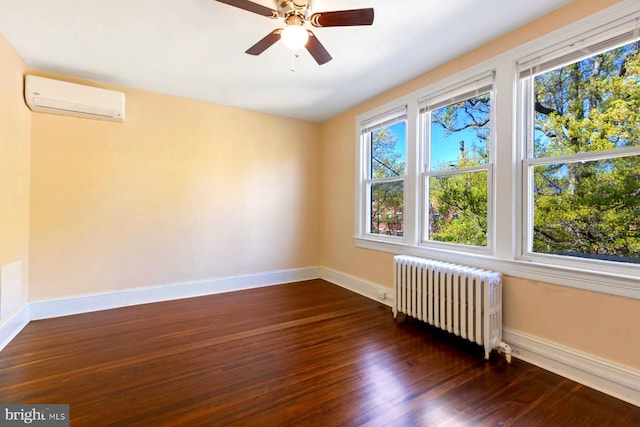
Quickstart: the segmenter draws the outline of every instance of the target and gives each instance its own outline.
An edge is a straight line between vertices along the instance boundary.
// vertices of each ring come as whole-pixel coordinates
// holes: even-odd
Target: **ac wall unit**
[[[124,122],[125,114],[125,93],[109,90],[31,75],[25,75],[25,99],[27,104],[32,111],[118,122]]]

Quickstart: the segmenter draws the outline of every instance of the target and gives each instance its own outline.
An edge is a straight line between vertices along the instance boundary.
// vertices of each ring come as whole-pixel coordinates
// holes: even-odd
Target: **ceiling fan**
[[[247,50],[246,53],[252,55],[259,55],[281,38],[286,46],[292,50],[297,50],[305,47],[320,66],[332,60],[331,56],[312,31],[303,27],[306,22],[317,28],[324,27],[351,26],[372,25],[374,18],[374,10],[370,8],[311,13],[310,0],[277,0],[277,10],[246,0],[216,0],[216,1],[274,19],[283,19],[287,26],[274,30]]]

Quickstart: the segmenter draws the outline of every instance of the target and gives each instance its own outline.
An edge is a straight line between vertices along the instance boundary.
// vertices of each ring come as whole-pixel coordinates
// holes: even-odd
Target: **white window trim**
[[[487,246],[475,246],[427,240],[428,216],[427,210],[420,207],[420,227],[417,231],[420,239],[418,245],[426,248],[430,247],[453,251],[460,251],[475,254],[494,254],[495,217],[493,208],[495,185],[493,167],[496,157],[496,111],[494,107],[496,95],[495,86],[495,69],[465,78],[456,84],[450,84],[444,88],[437,88],[433,95],[420,98],[418,102],[420,114],[420,137],[417,143],[422,151],[421,162],[420,188],[421,192],[417,200],[425,203],[424,197],[427,193],[427,182],[429,177],[435,176],[450,175],[486,170],[488,179],[487,234]],[[490,118],[490,141],[489,160],[487,164],[461,169],[442,171],[431,171],[431,160],[429,155],[428,144],[424,141],[431,141],[430,134],[430,112],[461,101],[467,100],[486,93],[490,94],[491,101]]]
[[[518,117],[523,117],[523,98],[519,81],[519,65],[550,52],[559,52],[563,47],[578,44],[590,36],[611,37],[623,24],[628,26],[630,22],[640,22],[640,4],[636,1],[623,1],[604,10],[490,59],[362,115],[356,117],[356,227],[354,239],[356,247],[390,253],[421,256],[495,270],[509,276],[640,300],[640,265],[621,266],[617,263],[610,269],[594,268],[593,264],[563,259],[563,263],[555,263],[552,256],[529,259],[523,250],[525,246],[523,199],[523,146],[521,142],[525,131]],[[495,122],[494,198],[492,205],[496,226],[493,231],[494,254],[470,251],[462,252],[443,245],[420,246],[419,234],[412,233],[423,220],[417,206],[418,195],[422,190],[421,179],[407,179],[405,191],[405,236],[403,240],[391,242],[364,238],[357,225],[361,222],[361,196],[359,174],[363,158],[359,141],[360,123],[369,118],[402,105],[408,105],[409,127],[407,131],[407,176],[417,176],[420,162],[424,157],[419,140],[418,106],[421,102],[458,84],[493,69],[496,73],[494,88],[496,95],[494,105],[498,118]],[[419,224],[409,224],[415,220]]]
[[[428,157],[423,141],[425,129],[420,112],[435,104],[437,108],[460,100],[456,99],[461,96],[466,99],[475,94],[491,93],[492,100],[495,96],[493,85],[496,72],[492,69],[477,70],[473,69],[441,81],[420,91],[372,110],[356,117],[356,161],[355,234],[354,238],[356,242],[366,241],[375,244],[380,243],[377,250],[384,250],[384,244],[420,246],[462,251],[472,254],[493,254],[494,229],[493,196],[495,188],[493,177],[495,122],[495,108],[491,109],[491,126],[492,144],[489,164],[462,170],[457,170],[456,173],[469,172],[476,170],[487,170],[489,182],[488,197],[488,219],[487,246],[483,247],[423,240],[426,218],[420,205],[425,189],[425,179]],[[368,168],[367,161],[368,146],[362,142],[362,129],[372,128],[374,123],[386,121],[406,108],[407,116],[407,138],[406,157],[407,171],[404,181],[404,204],[405,208],[403,237],[395,237],[368,233],[368,196],[367,187],[370,180],[367,177]]]
[[[361,238],[390,243],[406,242],[406,213],[403,213],[403,237],[369,233],[369,226],[370,210],[369,199],[370,186],[374,182],[389,182],[402,181],[404,190],[404,206],[406,207],[408,199],[407,194],[408,170],[403,177],[395,177],[372,180],[370,176],[370,166],[368,162],[371,141],[363,142],[363,133],[368,133],[376,129],[380,123],[397,123],[395,117],[407,115],[407,123],[409,119],[408,106],[404,103],[397,103],[390,106],[376,109],[357,122],[357,127],[356,143],[357,151],[356,180],[355,235]],[[407,153],[410,145],[407,140]]]
[[[522,107],[521,124],[523,129],[522,140],[522,165],[521,169],[522,179],[521,193],[523,198],[522,203],[523,220],[521,230],[522,236],[518,259],[526,261],[563,267],[563,266],[586,269],[592,269],[594,264],[602,271],[614,274],[638,274],[640,266],[626,263],[588,258],[565,256],[533,252],[531,248],[533,237],[533,195],[531,191],[533,175],[532,171],[534,166],[542,166],[562,163],[585,162],[640,155],[640,146],[635,146],[612,150],[574,153],[567,155],[536,158],[531,154],[533,133],[532,91],[533,91],[532,77],[536,73],[528,73],[520,81],[521,88],[520,92],[522,99],[520,103]],[[611,49],[621,45],[619,41],[612,43]],[[624,33],[629,33],[622,25],[620,31]],[[542,69],[543,73],[554,68]],[[588,56],[596,53],[589,51]],[[580,58],[577,54],[573,58]],[[564,61],[563,64],[572,63]],[[573,59],[574,62],[581,59]]]

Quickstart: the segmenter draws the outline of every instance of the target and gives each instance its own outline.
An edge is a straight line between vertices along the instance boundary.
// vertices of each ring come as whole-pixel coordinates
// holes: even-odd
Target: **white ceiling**
[[[424,73],[491,40],[566,4],[572,0],[312,0],[311,5],[314,12],[374,7],[375,19],[373,26],[312,29],[334,59],[320,67],[305,50],[296,61],[296,72],[290,71],[291,54],[280,41],[256,58],[243,52],[282,23],[212,0],[2,0],[0,4],[0,31],[32,69],[57,73],[311,121],[323,121],[372,97]],[[255,0],[255,2],[275,9],[275,0]]]

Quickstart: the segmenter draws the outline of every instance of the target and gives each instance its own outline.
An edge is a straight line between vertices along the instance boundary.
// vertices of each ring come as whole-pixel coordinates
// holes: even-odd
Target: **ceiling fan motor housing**
[[[283,0],[278,2],[278,14],[285,19],[285,22],[290,25],[294,24],[301,25],[308,20],[311,12],[309,6],[309,0]],[[289,19],[294,16],[299,18],[291,21],[297,21],[298,19],[302,22],[289,22]]]

